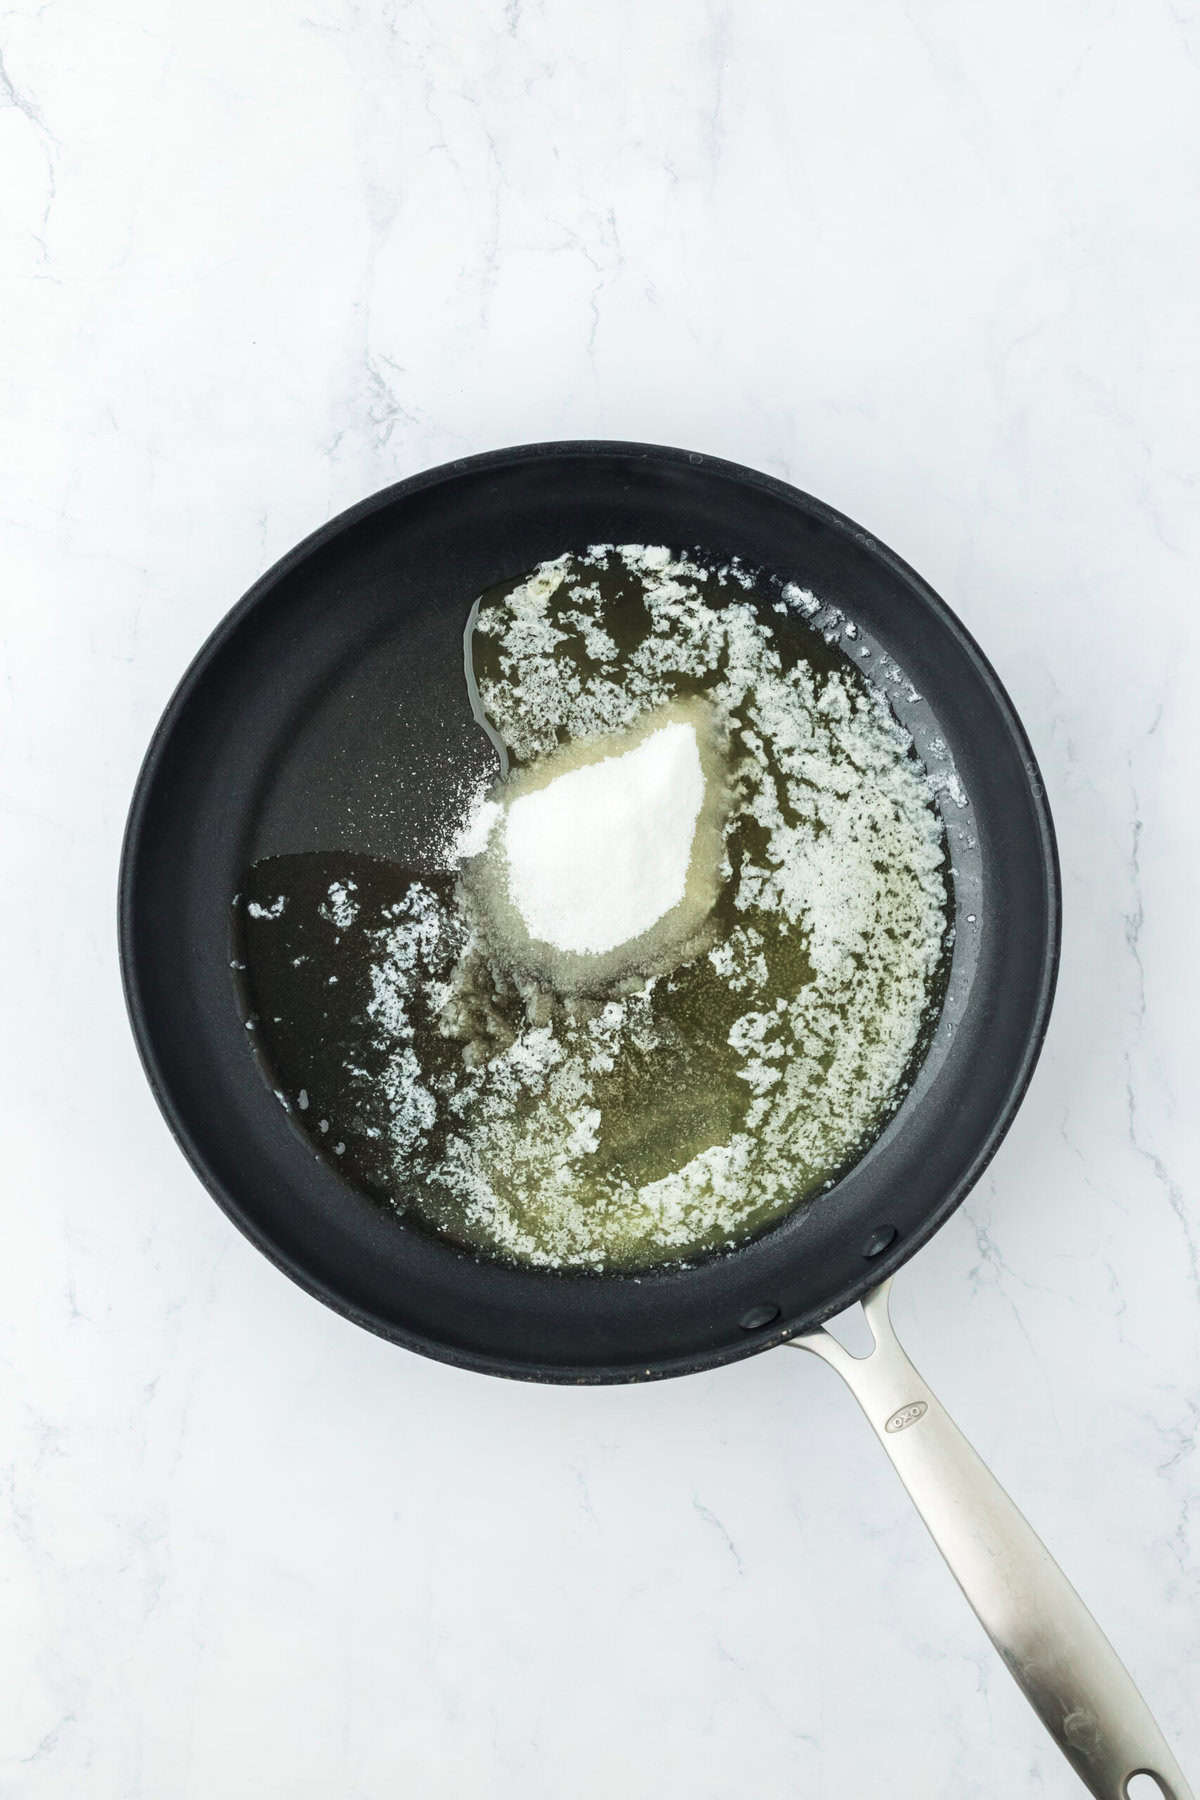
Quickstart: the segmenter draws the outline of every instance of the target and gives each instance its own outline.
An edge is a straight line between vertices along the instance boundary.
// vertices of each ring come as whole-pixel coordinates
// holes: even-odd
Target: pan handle
[[[818,1355],[842,1376],[858,1401],[964,1593],[1007,1666],[1069,1762],[1097,1800],[1127,1800],[1129,1779],[1139,1774],[1152,1776],[1167,1800],[1193,1800],[1192,1792],[1136,1686],[1090,1613],[1031,1527],[947,1414],[900,1346],[889,1317],[889,1279],[869,1293],[862,1305],[875,1342],[872,1353],[860,1359],[846,1350],[823,1328],[789,1341]]]

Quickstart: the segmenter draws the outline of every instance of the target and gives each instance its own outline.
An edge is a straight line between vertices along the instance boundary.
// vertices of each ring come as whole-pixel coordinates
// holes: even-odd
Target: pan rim
[[[904,1264],[936,1233],[977,1183],[1006,1137],[1031,1081],[1049,1025],[1061,951],[1063,893],[1057,844],[1043,780],[1027,732],[1000,678],[972,635],[925,579],[873,534],[822,500],[778,478],[732,461],[674,447],[625,440],[567,439],[506,446],[423,469],[364,498],[320,525],[265,571],[213,628],[181,675],[152,734],[135,783],[122,842],[117,895],[119,960],[126,1007],[147,1083],[176,1143],[207,1191],[253,1246],[308,1294],[379,1337],[453,1366],[499,1376],[559,1384],[598,1385],[674,1377],[724,1365],[771,1348],[831,1317]],[[677,467],[703,468],[710,475],[775,496],[842,533],[888,567],[936,618],[987,688],[1021,757],[1035,824],[1046,919],[1030,1025],[1008,1088],[970,1164],[919,1224],[876,1258],[866,1273],[799,1320],[783,1318],[740,1343],[656,1360],[652,1366],[541,1364],[467,1350],[364,1311],[312,1273],[255,1220],[213,1170],[174,1098],[164,1074],[140,985],[133,913],[141,832],[163,758],[182,712],[209,668],[246,616],[301,564],[373,515],[403,499],[457,479],[547,458],[621,457]],[[651,1270],[635,1276],[584,1277],[614,1282],[680,1279],[679,1270]],[[568,1279],[554,1271],[541,1271],[544,1280]]]

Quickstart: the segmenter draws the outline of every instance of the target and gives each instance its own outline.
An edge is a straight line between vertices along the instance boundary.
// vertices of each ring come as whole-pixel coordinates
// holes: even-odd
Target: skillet
[[[145,1070],[170,1128],[207,1189],[246,1235],[300,1286],[356,1322],[405,1347],[487,1374],[555,1382],[613,1382],[685,1375],[786,1343],[820,1353],[848,1382],[1009,1668],[1090,1791],[1117,1800],[1136,1771],[1153,1773],[1169,1800],[1189,1800],[1189,1789],[1134,1685],[1057,1566],[945,1414],[895,1341],[886,1309],[889,1279],[959,1205],[1001,1143],[1033,1072],[1050,1013],[1060,942],[1060,887],[1052,823],[1036,761],[1011,703],[983,654],[945,604],[891,550],[829,507],[764,474],[693,453],[639,444],[575,442],[514,447],[423,472],[366,500],[317,531],[262,577],[217,628],[184,676],[152,740],[131,805],[120,876],[120,949],[127,1004]],[[570,548],[627,541],[667,544],[717,564],[732,559],[814,592],[864,652],[904,675],[889,697],[923,760],[952,769],[943,797],[958,924],[945,1001],[916,1080],[883,1134],[829,1192],[728,1255],[639,1275],[570,1275],[515,1268],[469,1254],[387,1210],[311,1152],[254,1064],[231,972],[230,906],[253,859],[318,850],[417,860],[449,771],[483,768],[490,753],[467,706],[461,667],[463,622],[480,592]],[[821,1325],[863,1300],[876,1348],[853,1358]]]

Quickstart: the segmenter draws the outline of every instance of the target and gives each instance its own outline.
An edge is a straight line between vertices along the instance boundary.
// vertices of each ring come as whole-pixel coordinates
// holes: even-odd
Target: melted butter
[[[939,824],[920,769],[856,670],[798,616],[771,611],[743,576],[610,551],[563,559],[483,597],[472,610],[466,637],[469,702],[499,752],[509,798],[642,740],[661,716],[694,718],[706,743],[709,845],[696,861],[697,889],[665,935],[650,931],[608,958],[549,953],[505,913],[512,900],[487,853],[466,862],[460,881],[359,868],[354,926],[332,935],[323,928],[336,858],[308,871],[260,863],[247,882],[241,928],[258,1049],[297,1125],[357,1180],[420,1223],[482,1253],[546,1266],[629,1269],[704,1255],[739,1242],[827,1187],[866,1150],[903,1097],[941,1003],[950,933],[949,888]]]

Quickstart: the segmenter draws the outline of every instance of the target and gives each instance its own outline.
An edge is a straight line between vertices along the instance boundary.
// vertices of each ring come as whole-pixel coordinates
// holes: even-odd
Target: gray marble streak
[[[992,1655],[836,1379],[811,1359],[766,1356],[726,1372],[636,1391],[569,1393],[488,1382],[400,1355],[315,1307],[240,1240],[190,1177],[157,1117],[128,1037],[114,964],[111,900],[125,803],[151,726],[198,641],[262,568],[341,506],[423,465],[509,441],[603,434],[683,444],[771,469],[861,518],[940,587],[994,660],[1030,729],[1059,823],[1067,904],[1062,984],[1043,1063],[1012,1133],[978,1191],[898,1281],[896,1315],[915,1357],[1094,1606],[1200,1780],[1200,1147],[1196,1125],[1200,494],[1195,196],[1200,175],[1200,12],[1186,3],[952,8],[922,0],[824,0],[807,7],[664,0],[265,0],[249,8],[16,0],[0,16],[0,734],[6,1023],[0,1042],[7,1246],[0,1264],[0,1798],[16,1800],[422,1796],[422,1800],[726,1800],[731,1793],[970,1800],[1079,1791]]]

